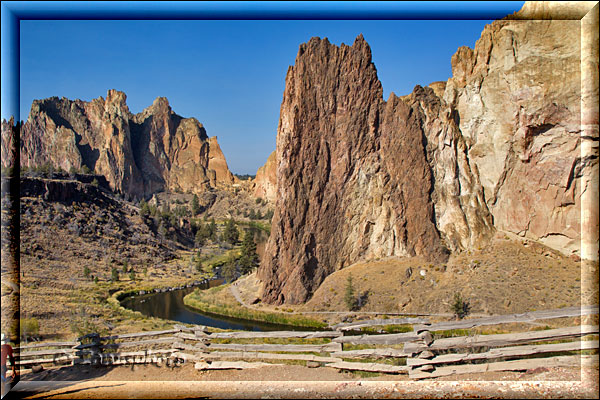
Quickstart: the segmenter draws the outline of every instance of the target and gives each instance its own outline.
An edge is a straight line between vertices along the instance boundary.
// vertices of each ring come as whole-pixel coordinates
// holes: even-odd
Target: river
[[[200,286],[156,293],[127,297],[120,302],[122,306],[132,310],[141,312],[144,316],[154,317],[192,324],[202,325],[224,329],[255,331],[300,330],[314,330],[309,328],[303,328],[285,325],[272,324],[255,321],[238,319],[214,314],[198,312],[191,309],[184,304],[183,299],[185,296],[198,288],[205,289],[223,284],[223,280],[213,280]]]

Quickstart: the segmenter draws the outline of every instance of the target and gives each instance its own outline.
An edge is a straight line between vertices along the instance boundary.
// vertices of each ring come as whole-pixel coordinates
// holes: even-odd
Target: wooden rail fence
[[[467,330],[477,327],[598,314],[598,305],[564,309],[435,323],[418,318],[381,319],[334,325],[334,330],[313,332],[290,331],[260,332],[237,331],[229,332],[210,332],[206,327],[175,325],[172,329],[107,336],[91,333],[71,342],[40,343],[23,346],[19,349],[19,368],[24,369],[39,365],[117,365],[150,363],[176,365],[189,361],[194,362],[197,369],[238,369],[272,365],[272,361],[299,362],[312,367],[325,366],[339,369],[383,373],[407,373],[413,380],[457,374],[490,371],[523,370],[539,367],[577,365],[582,359],[598,363],[598,325],[582,325],[511,333],[482,335],[472,334],[456,337],[443,337],[453,330]],[[411,325],[413,331],[401,333],[373,334],[357,334],[356,329],[399,324]]]

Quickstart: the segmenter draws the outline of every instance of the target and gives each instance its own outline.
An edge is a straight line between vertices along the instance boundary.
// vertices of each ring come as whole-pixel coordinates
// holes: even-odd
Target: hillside
[[[515,241],[503,235],[496,235],[489,245],[477,250],[451,256],[447,263],[430,263],[420,258],[390,258],[360,262],[329,275],[309,301],[298,309],[308,311],[349,310],[343,301],[348,275],[352,276],[353,287],[358,296],[367,293],[361,312],[376,312],[452,314],[451,306],[455,293],[460,293],[462,297],[470,302],[472,314],[499,315],[546,309],[552,309],[598,303],[598,291],[592,282],[599,277],[597,263],[567,257],[543,245],[530,241]],[[592,280],[582,291],[582,276]]]

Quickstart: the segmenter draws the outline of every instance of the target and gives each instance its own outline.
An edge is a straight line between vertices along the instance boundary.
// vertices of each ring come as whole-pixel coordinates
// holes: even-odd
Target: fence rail
[[[440,332],[455,329],[467,330],[475,327],[597,314],[599,306],[586,306],[557,310],[542,311],[448,322],[432,323],[419,318],[400,318],[385,320],[359,321],[354,323],[334,325],[335,330],[314,332],[291,331],[259,332],[236,331],[232,332],[210,332],[206,327],[175,325],[172,329],[104,336],[94,333],[83,336],[72,342],[56,342],[29,344],[17,349],[20,358],[18,365],[21,369],[41,365],[117,365],[151,363],[170,365],[190,361],[200,370],[213,369],[244,369],[273,364],[273,360],[311,363],[315,366],[326,366],[339,369],[394,374],[403,373],[415,380],[457,374],[490,371],[521,370],[543,366],[562,366],[575,365],[583,359],[598,363],[598,355],[587,355],[598,350],[598,325],[586,325],[561,328],[489,335],[477,334],[455,337],[441,337]],[[351,335],[351,331],[364,327],[394,325],[412,325],[413,332],[378,334]]]

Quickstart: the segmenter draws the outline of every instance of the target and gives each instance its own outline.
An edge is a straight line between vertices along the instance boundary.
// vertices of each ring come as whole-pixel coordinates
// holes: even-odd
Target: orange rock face
[[[172,111],[166,98],[158,97],[150,107],[135,115],[131,114],[126,103],[126,94],[110,89],[105,100],[101,97],[88,102],[55,98],[34,101],[29,117],[22,130],[21,139],[21,165],[29,167],[39,166],[47,163],[68,171],[72,168],[79,169],[85,166],[97,173],[105,176],[112,189],[134,198],[139,198],[163,190],[171,191],[198,192],[210,186],[233,183],[233,178],[227,167],[225,158],[215,138],[209,139],[203,126],[195,118],[183,118]]]
[[[526,3],[514,19],[497,21],[485,27],[473,50],[463,46],[452,58],[453,77],[448,80],[443,98],[459,117],[459,128],[468,147],[470,165],[478,170],[487,206],[492,214],[495,227],[543,243],[564,253],[581,255],[586,258],[598,258],[598,208],[584,198],[594,192],[597,201],[598,159],[598,116],[582,123],[587,108],[582,86],[598,97],[598,45],[582,46],[582,38],[598,36],[594,30],[586,31],[580,20],[592,6],[583,3],[563,4],[548,2]],[[595,76],[584,77],[586,60],[595,59]],[[574,13],[580,16],[576,19],[567,19]],[[581,235],[594,230],[596,235]]]
[[[229,171],[226,160],[217,141],[217,136],[209,138],[209,147],[208,168],[210,171],[214,171],[214,177],[212,177],[211,183],[213,186],[220,184],[230,185],[234,183],[234,178],[231,172]]]
[[[263,198],[272,204],[275,202],[277,190],[277,178],[276,174],[277,170],[276,159],[276,152],[272,152],[269,156],[265,164],[257,170],[256,176],[254,180],[254,196],[258,198]]]

